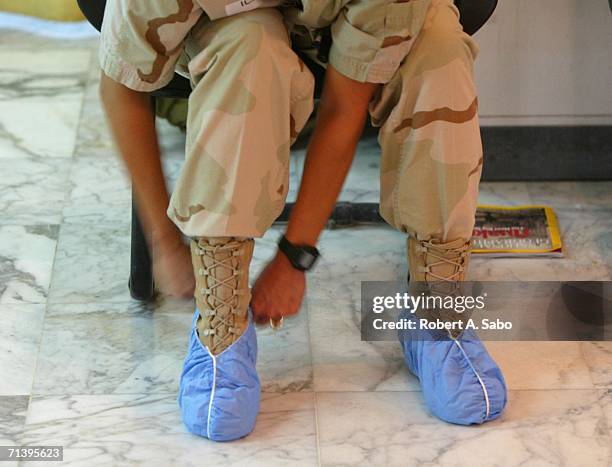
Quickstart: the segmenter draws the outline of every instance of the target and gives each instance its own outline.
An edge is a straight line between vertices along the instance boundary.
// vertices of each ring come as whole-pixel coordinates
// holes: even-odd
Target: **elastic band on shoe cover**
[[[210,426],[212,410],[213,402],[215,395],[217,380],[217,364],[216,357],[209,350],[209,355],[211,356],[213,365],[213,378],[210,398],[208,407],[207,422],[207,437],[210,438]]]
[[[485,384],[483,380],[473,365],[470,359],[465,351],[457,339],[451,336],[451,337],[460,350],[464,356],[470,367],[474,373],[482,389],[485,401],[486,408],[485,419],[486,420],[490,417],[490,404],[489,395]]]

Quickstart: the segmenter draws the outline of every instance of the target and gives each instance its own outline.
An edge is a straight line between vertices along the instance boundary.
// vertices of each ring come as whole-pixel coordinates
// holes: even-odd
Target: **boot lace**
[[[242,273],[239,261],[234,259],[240,255],[241,242],[231,240],[224,244],[214,245],[199,243],[197,249],[199,255],[208,259],[208,267],[202,259],[202,267],[198,270],[199,275],[205,277],[205,283],[209,286],[200,288],[200,292],[204,298],[206,304],[211,308],[202,311],[204,317],[210,318],[208,322],[210,328],[203,330],[204,336],[215,336],[212,342],[210,351],[214,353],[220,348],[224,348],[234,342],[235,337],[241,332],[235,325],[235,316],[240,312],[239,305],[240,296],[245,292],[237,289],[238,278]],[[224,269],[229,272],[226,278],[220,280],[218,272]],[[223,298],[221,292],[223,288],[229,289],[231,293],[228,298]],[[223,335],[218,333],[220,326],[227,326],[227,332]]]

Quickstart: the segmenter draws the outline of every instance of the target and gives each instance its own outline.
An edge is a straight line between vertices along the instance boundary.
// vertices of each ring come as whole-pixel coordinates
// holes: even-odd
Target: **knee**
[[[442,68],[452,63],[462,65],[471,71],[478,52],[478,46],[470,36],[464,32],[459,20],[458,13],[454,7],[448,8],[442,5],[438,5],[431,8],[422,29],[412,57],[407,62],[413,61],[419,72]]]
[[[281,15],[277,10],[267,8],[255,10],[224,18],[206,24],[191,36],[187,46],[187,53],[192,57],[189,63],[189,71],[193,81],[199,84],[202,77],[207,76],[209,80],[221,79],[225,82],[231,82],[239,77],[247,64],[251,70],[275,68],[276,56],[285,56],[291,52],[288,35]]]
[[[452,30],[436,30],[430,34],[426,34],[424,38],[423,49],[420,59],[421,66],[425,68],[439,68],[454,62],[462,63],[466,67],[471,70],[478,53],[478,48],[474,41],[466,34],[462,31]]]
[[[241,14],[230,23],[225,31],[225,39],[222,43],[222,47],[229,50],[234,54],[243,55],[248,57],[269,55],[258,53],[263,49],[272,51],[279,50],[290,50],[290,44],[287,32],[279,12],[272,9],[264,9],[243,13]]]

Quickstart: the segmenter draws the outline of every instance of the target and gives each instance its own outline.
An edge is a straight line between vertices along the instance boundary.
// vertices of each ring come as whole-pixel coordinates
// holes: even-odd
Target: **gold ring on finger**
[[[277,331],[282,327],[283,323],[284,317],[279,318],[281,319],[276,320],[272,318],[270,318],[270,327],[275,331]]]

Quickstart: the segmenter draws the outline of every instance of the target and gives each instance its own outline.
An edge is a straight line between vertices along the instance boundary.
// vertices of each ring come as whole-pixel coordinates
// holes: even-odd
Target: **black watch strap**
[[[278,244],[280,252],[281,250],[289,260],[293,266],[295,268],[301,271],[308,271],[312,269],[320,255],[319,251],[314,246],[296,245],[293,244],[283,235]]]

